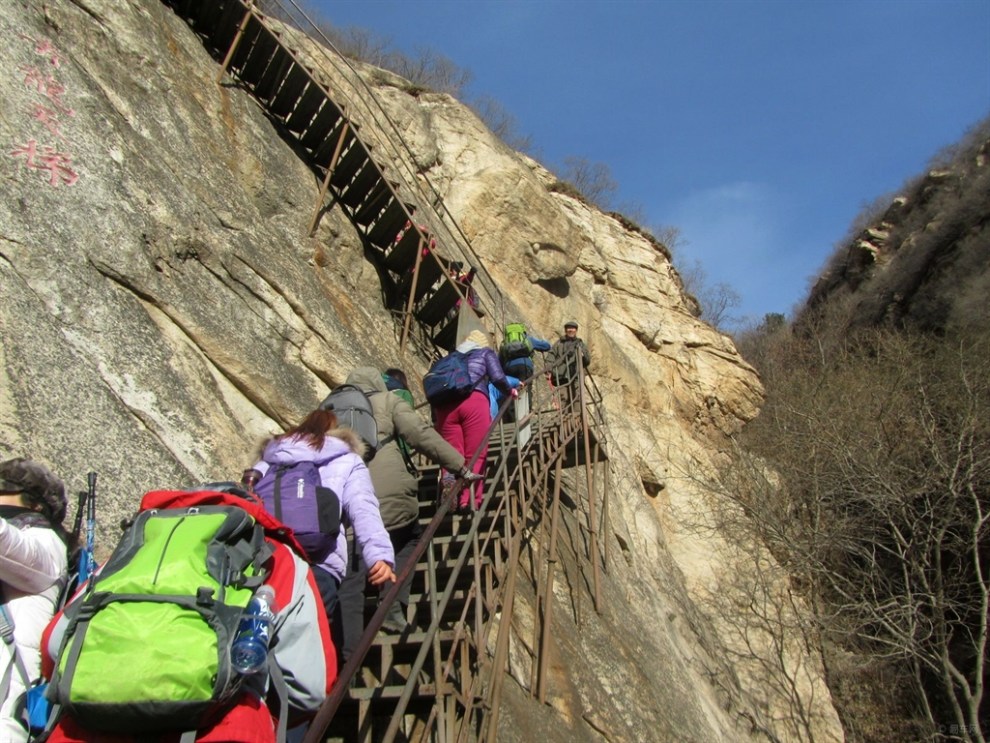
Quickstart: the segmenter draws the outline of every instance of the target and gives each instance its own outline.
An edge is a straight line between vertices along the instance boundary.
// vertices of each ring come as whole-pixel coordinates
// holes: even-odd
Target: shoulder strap
[[[11,649],[12,661],[6,668],[0,681],[0,699],[6,699],[9,691],[13,667],[16,666],[26,689],[31,687],[32,683],[24,663],[14,641],[14,626],[9,614],[6,602],[0,605],[0,639]]]

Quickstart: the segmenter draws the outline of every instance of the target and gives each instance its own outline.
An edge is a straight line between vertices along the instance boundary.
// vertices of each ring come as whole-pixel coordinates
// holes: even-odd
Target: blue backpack
[[[427,399],[431,404],[442,404],[465,399],[473,390],[475,383],[471,378],[469,371],[467,355],[456,350],[435,362],[423,380],[424,391]]]
[[[261,499],[265,509],[281,522],[292,529],[296,538],[305,551],[309,561],[313,564],[321,563],[335,547],[340,528],[341,508],[338,495],[331,489],[322,486],[318,465],[311,461],[300,461],[292,464],[273,464],[255,487],[255,492]]]

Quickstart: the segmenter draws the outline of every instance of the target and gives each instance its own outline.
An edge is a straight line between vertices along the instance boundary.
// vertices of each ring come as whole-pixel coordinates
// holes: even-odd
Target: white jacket
[[[59,591],[59,580],[67,573],[67,560],[66,547],[54,530],[42,527],[28,526],[21,528],[0,517],[0,582],[9,617],[14,626],[14,642],[30,677],[37,678],[40,672],[40,656],[39,649],[41,634],[53,615]],[[27,740],[27,733],[17,720],[12,718],[12,708],[16,700],[25,690],[24,683],[15,665],[11,648],[0,642],[0,669],[10,674],[10,684],[7,697],[0,707],[0,741],[17,743]]]

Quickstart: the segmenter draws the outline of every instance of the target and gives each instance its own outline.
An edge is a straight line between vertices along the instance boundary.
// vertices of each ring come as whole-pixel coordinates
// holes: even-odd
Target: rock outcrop
[[[380,279],[352,225],[337,208],[324,213],[313,236],[306,235],[320,184],[249,95],[235,84],[216,82],[219,67],[181,19],[157,0],[1,0],[3,117],[5,198],[0,207],[0,456],[24,454],[47,462],[77,490],[90,469],[100,472],[99,543],[104,551],[116,541],[116,526],[146,490],[237,477],[263,438],[305,414],[355,365],[403,365],[413,378],[426,369],[425,357],[398,357],[398,327],[382,303]],[[663,247],[577,199],[551,190],[554,178],[544,167],[498,142],[468,109],[445,95],[414,92],[393,74],[362,71],[393,121],[400,121],[422,177],[430,180],[500,288],[536,334],[553,337],[565,319],[576,318],[593,356],[591,371],[603,391],[611,433],[610,561],[601,614],[569,612],[583,588],[563,589],[549,710],[529,700],[525,623],[533,605],[521,588],[518,641],[512,649],[515,684],[507,684],[500,736],[507,740],[763,740],[762,727],[782,740],[842,738],[814,654],[789,647],[784,669],[801,667],[812,724],[804,733],[788,719],[788,695],[742,670],[730,655],[720,610],[710,600],[724,572],[735,570],[717,531],[690,529],[673,515],[702,507],[693,475],[719,462],[719,441],[759,413],[761,383],[727,338],[698,320]]]
[[[837,315],[845,325],[864,327],[884,324],[937,332],[985,329],[990,312],[990,253],[987,249],[990,237],[990,118],[976,124],[959,145],[942,154],[937,164],[907,184],[854,238],[835,252],[811,292],[798,322],[811,320],[819,311]]]

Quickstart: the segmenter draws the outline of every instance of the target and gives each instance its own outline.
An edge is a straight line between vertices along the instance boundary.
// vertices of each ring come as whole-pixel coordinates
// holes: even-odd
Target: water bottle
[[[233,668],[240,674],[252,674],[264,669],[266,665],[272,623],[274,619],[273,604],[275,596],[273,588],[268,585],[262,585],[257,590],[247,606],[231,647],[230,655]]]

